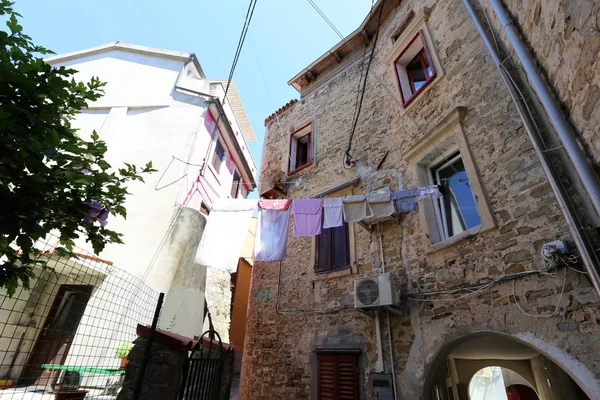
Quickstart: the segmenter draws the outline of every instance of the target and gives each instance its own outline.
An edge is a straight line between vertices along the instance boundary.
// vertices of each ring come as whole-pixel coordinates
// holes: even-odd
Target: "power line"
[[[243,27],[240,36],[232,64],[226,87],[223,101],[225,101],[234,73],[238,61],[242,50],[251,20],[253,15],[257,0],[250,0]]]
[[[360,54],[347,38],[343,36],[340,32],[319,7],[315,4],[313,0],[307,0],[324,20],[340,38],[344,44],[348,46],[355,55],[360,56]],[[389,87],[377,73],[373,72],[372,75],[377,81],[382,88],[386,91],[388,95],[402,107],[403,107],[402,103],[398,97],[393,93]],[[432,147],[441,155],[445,153],[427,136],[424,137]],[[405,110],[404,114],[419,132],[420,127]],[[452,169],[456,172],[458,172],[452,164]],[[344,155],[344,162],[346,159],[346,155]]]
[[[375,51],[379,34],[383,9],[385,5],[385,0],[383,0],[379,10],[376,33],[374,39],[369,60],[368,62],[359,103],[355,118],[353,124],[346,152],[346,156],[348,161],[351,159],[350,152],[352,144],[352,140],[355,133],[363,103],[369,71],[371,66]]]

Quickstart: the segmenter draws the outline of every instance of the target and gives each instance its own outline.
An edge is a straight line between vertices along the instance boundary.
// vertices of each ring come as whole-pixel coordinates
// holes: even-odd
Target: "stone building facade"
[[[304,198],[368,193],[386,186],[397,191],[427,185],[444,162],[460,157],[479,219],[460,233],[450,235],[436,202],[420,201],[419,210],[400,214],[396,221],[384,221],[369,227],[354,223],[348,227],[349,263],[343,268],[322,272],[315,272],[316,238],[289,236],[285,262],[254,264],[241,386],[241,399],[385,398],[395,384],[398,399],[466,399],[472,374],[483,367],[498,366],[518,373],[542,400],[600,398],[600,308],[597,296],[571,245],[569,258],[547,264],[541,254],[542,245],[558,239],[572,245],[572,236],[508,91],[462,0],[379,1],[359,29],[288,82],[301,92],[300,100],[288,103],[265,121],[267,127],[259,187],[262,197]],[[596,171],[600,155],[599,96],[600,1],[508,1],[504,3],[520,28]],[[396,290],[401,299],[399,309],[369,315],[354,308],[354,279],[384,272],[392,273]],[[340,354],[355,357],[357,391],[344,396],[336,382],[333,397],[326,397],[321,361]],[[420,52],[425,46],[425,85],[411,98],[410,82],[397,71],[407,51],[411,58]],[[599,216],[594,215],[567,167],[561,171],[592,241]],[[365,74],[381,8],[381,23],[355,135],[351,138],[360,77]],[[512,55],[511,48],[486,0],[487,17],[479,10],[479,21],[488,22],[503,53]],[[310,129],[308,157],[297,165],[300,137],[295,133]],[[352,165],[343,160],[350,139]],[[518,81],[519,64],[508,57]],[[338,377],[353,372],[337,370]]]

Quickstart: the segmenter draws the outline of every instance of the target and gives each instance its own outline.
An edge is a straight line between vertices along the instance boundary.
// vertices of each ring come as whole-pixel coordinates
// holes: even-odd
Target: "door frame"
[[[43,338],[46,330],[55,318],[61,302],[66,292],[75,291],[87,295],[85,302],[85,306],[77,322],[77,328],[78,328],[94,288],[92,285],[61,284],[59,287],[48,313],[45,318],[44,322],[34,342],[19,381],[23,382],[27,385],[36,385],[42,377],[44,371],[36,360],[38,351],[44,344]],[[62,364],[67,357],[77,330],[76,328],[72,338],[65,343],[66,347],[59,363]],[[48,380],[44,386],[47,386],[48,384],[55,385],[60,373],[60,369],[50,373]]]

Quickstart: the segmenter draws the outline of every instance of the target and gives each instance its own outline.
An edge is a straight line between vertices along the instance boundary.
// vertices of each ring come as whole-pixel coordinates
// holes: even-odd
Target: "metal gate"
[[[223,346],[219,334],[213,330],[208,330],[200,338],[201,349],[193,352],[187,360],[184,370],[179,400],[218,400],[220,394],[221,380],[225,360]],[[219,340],[214,340],[216,336]]]

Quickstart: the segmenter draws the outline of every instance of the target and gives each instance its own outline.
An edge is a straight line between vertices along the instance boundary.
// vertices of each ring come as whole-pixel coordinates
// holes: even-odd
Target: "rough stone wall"
[[[426,229],[416,213],[405,214],[400,224],[382,223],[385,269],[395,275],[401,294],[429,291],[483,283],[507,274],[541,269],[540,244],[557,239],[572,239],[511,100],[461,1],[405,1],[383,24],[365,95],[362,114],[353,143],[352,156],[360,161],[349,171],[342,165],[342,155],[348,143],[360,71],[358,59],[316,88],[309,88],[299,102],[267,125],[262,176],[277,176],[284,168],[290,133],[301,124],[313,120],[316,133],[316,164],[288,178],[288,198],[305,198],[361,176],[361,183],[334,194],[362,193],[385,184],[395,189],[417,187],[416,166],[403,158],[404,153],[459,105],[468,109],[462,125],[496,227],[434,252],[422,233]],[[286,261],[282,263],[256,263],[253,272],[240,399],[309,398],[314,395],[314,349],[321,347],[351,347],[363,349],[360,357],[363,399],[372,399],[368,376],[376,360],[375,326],[373,320],[353,309],[353,279],[381,267],[379,258],[372,255],[372,235],[355,223],[355,263],[351,269],[323,275],[315,275],[311,238],[295,238],[290,234]],[[449,343],[469,333],[487,331],[508,334],[535,347],[571,371],[582,371],[582,380],[597,392],[600,373],[600,309],[592,288],[583,274],[561,268],[555,276],[538,275],[498,284],[465,297],[440,295],[427,302],[404,299],[404,316],[391,315],[393,350],[401,399],[421,399],[429,371]],[[406,111],[401,107],[388,61],[393,45],[390,37],[408,10],[426,6],[432,8],[427,25],[444,73]],[[522,313],[514,303],[515,297],[527,313],[549,315],[559,303],[557,313],[548,318],[533,318]],[[389,150],[380,170],[374,169]],[[390,350],[385,346],[386,364]]]
[[[524,38],[541,66],[555,94],[563,105],[572,124],[578,132],[588,156],[596,163],[596,171],[600,160],[600,74],[596,71],[600,70],[600,1],[596,0],[561,1],[527,0],[504,0],[505,5],[520,28]],[[499,32],[499,22],[494,18],[489,18],[495,31]],[[488,14],[493,17],[492,10],[486,7]],[[503,43],[507,43],[502,35]]]
[[[189,352],[183,347],[176,349],[164,345],[159,343],[153,342],[149,359],[147,363],[139,397],[140,399],[157,400],[173,400],[178,399],[185,363]],[[117,397],[118,400],[126,400],[133,399],[136,379],[141,367],[148,338],[142,337],[138,337],[134,342],[134,346],[129,355],[122,389]]]

